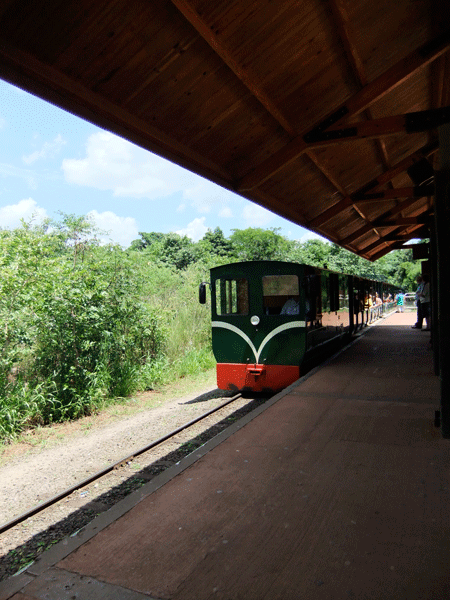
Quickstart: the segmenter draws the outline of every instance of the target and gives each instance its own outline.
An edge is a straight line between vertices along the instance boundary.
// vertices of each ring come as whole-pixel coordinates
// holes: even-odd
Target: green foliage
[[[162,353],[166,332],[160,315],[142,299],[139,282],[134,279],[132,264],[120,247],[98,247],[95,238],[89,238],[90,228],[88,222],[68,216],[56,224],[47,223],[44,227],[34,227],[28,224],[12,232],[2,232],[0,252],[0,314],[5,325],[2,329],[0,373],[1,390],[0,435],[11,435],[13,431],[38,421],[44,424],[87,414],[98,407],[107,397],[128,395],[136,389],[139,370]]]
[[[137,390],[150,389],[176,378],[187,376],[212,367],[210,312],[198,303],[198,283],[209,279],[209,267],[239,260],[289,260],[390,282],[406,290],[412,289],[421,264],[412,260],[411,251],[394,251],[375,263],[371,263],[335,245],[313,240],[304,243],[292,242],[280,235],[277,229],[235,229],[227,240],[220,228],[209,230],[198,243],[176,234],[142,233],[126,252],[119,247],[99,245],[95,229],[86,217],[60,214],[59,221],[47,221],[40,225],[26,223],[12,231],[0,230],[0,438],[12,437],[25,428],[88,414],[115,397],[127,396]]]
[[[248,228],[244,230],[234,229],[230,239],[238,260],[245,261],[268,260],[284,260],[291,247],[291,242],[286,238],[278,233],[280,229],[276,228],[265,230],[258,228]]]
[[[130,250],[145,251],[149,258],[157,262],[173,266],[178,269],[184,269],[196,260],[195,246],[190,238],[174,233],[163,234],[154,232],[150,233],[146,233],[140,232],[141,240],[136,240],[132,242]]]
[[[218,227],[213,230],[209,229],[197,245],[200,251],[199,254],[204,256],[206,253],[206,256],[225,257],[231,260],[235,257],[232,241],[226,239],[221,229]]]

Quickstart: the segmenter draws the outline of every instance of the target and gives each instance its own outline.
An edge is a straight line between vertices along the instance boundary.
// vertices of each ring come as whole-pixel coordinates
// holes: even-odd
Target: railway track
[[[1,547],[4,555],[0,557],[0,580],[13,574],[29,565],[43,551],[63,538],[73,534],[103,512],[199,447],[233,422],[263,402],[268,398],[244,398],[238,394],[227,398],[217,406],[199,415],[147,444],[128,453],[99,471],[93,473],[49,498],[16,516],[0,526]],[[139,457],[138,471],[136,471],[136,457]]]

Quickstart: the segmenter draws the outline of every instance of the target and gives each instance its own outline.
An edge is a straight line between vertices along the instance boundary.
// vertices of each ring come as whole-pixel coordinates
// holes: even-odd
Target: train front
[[[245,262],[221,266],[211,269],[212,346],[217,363],[217,383],[219,389],[259,392],[276,392],[297,380],[300,375],[300,365],[305,352],[306,343],[304,290],[301,284],[303,266],[292,263],[264,262]]]

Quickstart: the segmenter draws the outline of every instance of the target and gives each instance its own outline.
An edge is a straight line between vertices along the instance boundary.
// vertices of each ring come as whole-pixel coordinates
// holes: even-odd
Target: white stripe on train
[[[251,349],[254,355],[256,364],[258,363],[262,351],[266,344],[275,336],[280,333],[289,329],[298,328],[304,328],[306,325],[305,321],[294,321],[282,324],[274,329],[265,337],[257,350],[249,337],[237,327],[229,323],[220,321],[212,321],[212,327],[227,329],[234,332],[247,342]]]

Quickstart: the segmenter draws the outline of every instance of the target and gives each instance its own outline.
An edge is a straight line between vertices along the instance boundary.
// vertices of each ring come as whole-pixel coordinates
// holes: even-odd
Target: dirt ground
[[[173,396],[149,392],[140,395],[121,406],[111,407],[96,416],[84,418],[74,423],[56,425],[23,435],[20,441],[5,447],[0,458],[0,525],[6,523],[32,508],[143,447],[226,401],[225,393],[215,388],[215,375],[211,373],[185,394],[182,386],[172,390]],[[54,543],[47,533],[54,530],[53,539],[57,541],[86,523],[86,511],[94,517],[150,478],[149,474],[156,474],[177,460],[180,447],[189,448],[192,439],[215,426],[249,404],[249,399],[240,399],[162,445],[125,463],[100,480],[77,490],[51,507],[0,535],[0,577],[11,574],[11,558],[16,555],[17,566],[22,566],[27,556]]]

